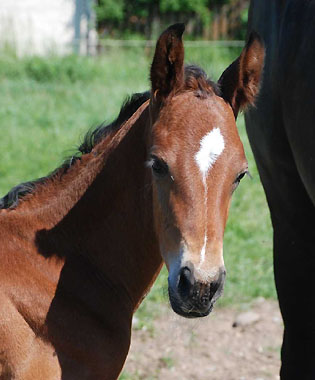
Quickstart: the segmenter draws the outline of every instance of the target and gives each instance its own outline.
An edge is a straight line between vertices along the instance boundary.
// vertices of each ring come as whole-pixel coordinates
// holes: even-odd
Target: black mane
[[[48,179],[52,177],[62,169],[64,174],[73,164],[75,162],[84,154],[90,153],[96,144],[97,144],[110,133],[120,128],[123,123],[131,117],[134,113],[144,102],[148,100],[150,96],[150,92],[149,91],[142,93],[136,93],[126,99],[123,104],[117,118],[111,123],[107,125],[103,123],[94,130],[88,131],[76,154],[65,160],[63,164],[47,176],[31,181],[20,184],[14,187],[2,198],[0,198],[0,209],[15,208],[18,204],[20,199],[27,194],[31,193],[38,184],[42,184]]]
[[[87,133],[76,154],[65,160],[62,165],[47,176],[31,181],[20,184],[14,187],[2,198],[0,198],[0,209],[15,208],[18,204],[20,199],[33,191],[37,184],[42,184],[48,179],[52,177],[62,169],[64,174],[72,165],[75,162],[83,155],[91,152],[95,145],[97,144],[110,133],[120,128],[121,125],[132,116],[137,109],[146,101],[150,98],[150,91],[140,93],[136,93],[126,99],[122,106],[118,117],[111,123],[107,125],[103,123],[94,130]],[[189,65],[185,67],[185,78],[186,88],[193,90],[195,90],[197,96],[203,97],[213,93],[221,97],[221,92],[219,86],[208,78],[207,75],[203,69],[196,65]]]

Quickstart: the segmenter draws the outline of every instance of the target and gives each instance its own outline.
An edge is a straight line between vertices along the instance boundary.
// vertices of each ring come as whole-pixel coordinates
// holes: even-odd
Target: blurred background
[[[125,97],[133,93],[149,89],[149,68],[156,39],[164,28],[175,22],[185,22],[185,63],[197,63],[216,81],[225,68],[240,54],[246,35],[246,26],[249,0],[54,0],[0,0],[0,196],[4,196],[9,189],[19,183],[46,175],[62,163],[63,158],[75,150],[87,131],[105,121],[109,122],[116,116]],[[246,152],[253,179],[245,178],[234,195],[225,235],[224,254],[227,270],[227,279],[224,294],[216,308],[246,308],[259,297],[265,299],[275,298],[272,263],[272,235],[267,206],[245,131],[243,115],[238,117],[238,127]],[[163,318],[168,303],[167,290],[167,271],[163,269],[152,290],[136,314],[133,330],[153,336],[158,332],[155,321]],[[121,379],[162,379],[155,367],[152,374],[141,375],[141,371],[129,372],[127,367]],[[172,369],[176,364],[167,355],[161,366]],[[233,379],[228,376],[221,379]]]
[[[248,6],[250,0],[102,0],[4,0],[0,0],[0,43],[14,48],[17,53],[24,54],[55,52],[67,53],[76,52],[83,54],[92,54],[99,53],[103,46],[111,45],[107,39],[150,40],[155,39],[161,31],[171,24],[180,21],[186,23],[186,39],[194,40],[198,39],[209,40],[241,40],[245,38]]]

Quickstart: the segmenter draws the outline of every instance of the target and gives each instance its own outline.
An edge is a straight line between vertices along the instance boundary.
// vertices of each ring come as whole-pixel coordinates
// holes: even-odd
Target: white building
[[[97,37],[95,26],[95,16],[93,10],[93,0],[0,0],[0,48],[6,45],[13,47],[19,55],[26,54],[46,54],[51,52],[61,54],[76,52],[83,54],[94,53]]]

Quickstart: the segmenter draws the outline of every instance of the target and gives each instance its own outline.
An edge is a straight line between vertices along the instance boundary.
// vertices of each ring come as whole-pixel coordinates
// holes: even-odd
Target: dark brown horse
[[[224,72],[218,85],[210,81],[202,70],[194,66],[183,67],[184,50],[181,38],[184,28],[182,24],[176,24],[165,31],[158,40],[151,70],[151,92],[133,96],[123,107],[117,120],[109,126],[97,129],[80,148],[82,155],[74,158],[46,178],[18,186],[1,200],[0,225],[0,378],[22,380],[117,379],[129,349],[132,315],[157,276],[164,260],[169,270],[169,293],[173,309],[185,317],[207,316],[222,291],[225,274],[222,249],[223,235],[232,193],[247,170],[246,158],[236,129],[235,118],[240,108],[253,101],[257,91],[262,68],[263,48],[259,40],[253,35],[239,59]]]
[[[254,29],[264,38],[266,45],[266,61],[263,85],[256,108],[249,111],[246,118],[248,133],[269,204],[274,232],[274,264],[276,285],[285,328],[282,350],[281,380],[315,380],[315,283],[313,278],[315,271],[315,0],[252,0],[249,19],[249,31]]]

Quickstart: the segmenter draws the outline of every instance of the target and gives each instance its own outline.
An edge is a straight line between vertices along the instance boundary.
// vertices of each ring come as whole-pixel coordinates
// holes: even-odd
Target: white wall
[[[96,38],[96,33],[93,27],[93,13],[91,22],[88,22],[86,8],[90,6],[89,10],[91,10],[91,0],[0,0],[0,45],[9,44],[15,48],[18,54],[45,54],[50,52],[59,53],[68,53],[74,50],[76,45],[80,53],[86,53],[86,46],[87,26],[92,23],[92,29],[89,33],[90,43],[95,44]]]

